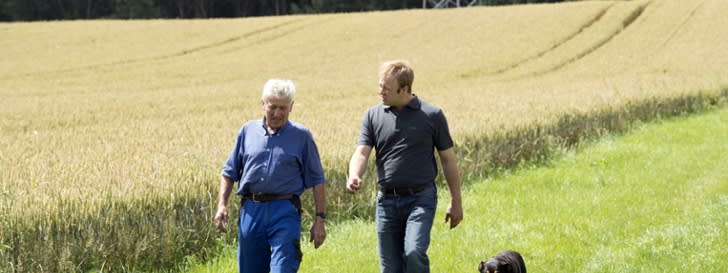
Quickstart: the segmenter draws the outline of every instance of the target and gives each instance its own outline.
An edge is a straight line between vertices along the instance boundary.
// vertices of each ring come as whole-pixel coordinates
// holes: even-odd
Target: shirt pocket
[[[288,177],[296,175],[300,175],[302,168],[302,161],[300,155],[288,152],[283,149],[275,148],[273,152],[270,164],[272,169],[271,175],[274,176]]]

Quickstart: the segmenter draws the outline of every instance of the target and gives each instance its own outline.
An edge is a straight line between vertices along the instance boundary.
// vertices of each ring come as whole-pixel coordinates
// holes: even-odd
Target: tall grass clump
[[[476,178],[480,178],[524,164],[537,164],[548,159],[564,150],[573,148],[585,140],[596,138],[604,134],[620,133],[630,129],[636,123],[647,122],[663,118],[705,111],[724,104],[728,97],[728,88],[724,88],[718,92],[700,92],[668,98],[658,98],[654,97],[643,101],[631,101],[624,105],[617,106],[580,113],[571,113],[558,117],[554,124],[534,124],[502,133],[498,133],[481,136],[465,137],[458,148],[460,163],[467,181]]]
[[[230,240],[233,233],[221,237],[211,224],[216,202],[216,196],[199,192],[214,193],[213,181],[203,180],[194,172],[183,178],[197,180],[201,186],[192,191],[178,191],[163,197],[153,193],[143,196],[116,197],[108,195],[106,199],[85,200],[83,196],[48,200],[53,209],[40,212],[30,210],[4,214],[0,243],[3,247],[0,256],[3,268],[0,272],[87,272],[93,270],[104,272],[149,272],[177,266],[190,254],[205,259],[226,239]]]

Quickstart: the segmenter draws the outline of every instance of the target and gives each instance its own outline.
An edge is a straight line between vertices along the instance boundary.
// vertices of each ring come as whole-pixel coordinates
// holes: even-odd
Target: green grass
[[[447,194],[442,191],[430,254],[433,272],[475,272],[478,262],[508,248],[522,252],[530,272],[704,272],[728,272],[728,256],[723,249],[728,243],[728,164],[728,109],[720,109],[695,116],[674,118],[637,126],[635,130],[623,136],[609,136],[548,162],[546,166],[527,167],[502,176],[470,184],[464,191],[465,221],[457,228],[449,231],[442,220]],[[328,238],[322,249],[314,250],[310,244],[304,244],[304,259],[301,272],[378,272],[375,228],[371,222],[353,220],[328,227]],[[188,272],[236,272],[235,249],[229,246],[222,255],[208,264],[194,264]]]

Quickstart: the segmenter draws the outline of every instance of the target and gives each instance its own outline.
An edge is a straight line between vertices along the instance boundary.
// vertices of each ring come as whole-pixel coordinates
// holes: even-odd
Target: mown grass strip
[[[724,138],[728,133],[728,108],[693,116],[664,119],[654,124],[639,124],[632,133],[621,136],[610,135],[575,153],[567,153],[543,166],[523,168],[497,178],[489,178],[469,185],[464,194],[465,220],[456,230],[448,230],[445,224],[439,221],[433,231],[433,242],[430,252],[433,272],[474,272],[479,261],[506,249],[515,249],[524,255],[529,271],[538,272],[682,272],[687,268],[696,272],[726,272],[728,265],[723,248],[728,242],[728,175],[728,145]],[[371,221],[353,220],[330,226],[328,240],[322,249],[315,250],[309,245],[304,245],[304,259],[301,272],[378,272],[375,230]],[[234,248],[232,247],[210,264],[194,264],[188,272],[235,272]],[[443,219],[447,193],[442,192],[437,219]]]

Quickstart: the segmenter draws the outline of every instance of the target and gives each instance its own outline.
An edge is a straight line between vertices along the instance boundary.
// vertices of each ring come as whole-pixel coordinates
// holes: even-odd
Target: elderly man
[[[301,217],[301,205],[299,197],[305,189],[313,188],[316,218],[311,229],[311,240],[316,248],[322,245],[325,239],[325,178],[317,147],[310,131],[303,125],[287,120],[294,104],[295,86],[290,80],[271,79],[264,85],[261,103],[264,115],[262,119],[250,121],[243,125],[236,137],[235,144],[222,170],[218,208],[215,217],[215,225],[222,232],[226,231],[225,225],[229,218],[227,204],[234,182],[239,181],[236,194],[241,197],[241,208],[239,221],[238,246],[239,273],[297,272],[302,258],[300,247]]]

